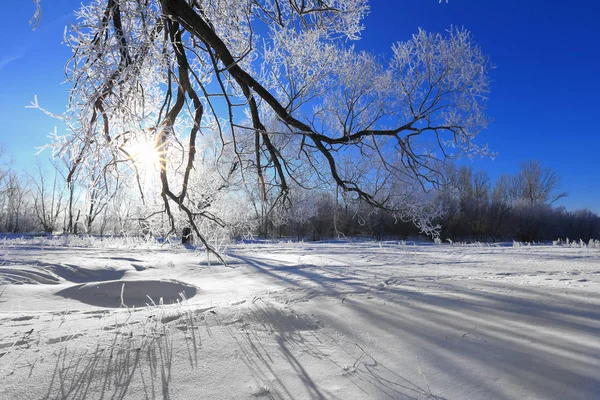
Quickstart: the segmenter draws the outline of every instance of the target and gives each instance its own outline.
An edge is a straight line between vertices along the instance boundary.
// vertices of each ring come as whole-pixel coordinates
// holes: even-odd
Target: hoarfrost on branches
[[[102,167],[105,174],[119,175],[128,170],[142,193],[146,174],[155,173],[154,190],[173,232],[176,226],[175,212],[180,212],[209,251],[215,250],[199,226],[207,220],[213,226],[226,226],[223,216],[206,207],[214,193],[236,190],[236,183],[259,188],[263,198],[277,189],[276,203],[284,203],[291,186],[324,183],[335,185],[346,195],[394,213],[400,219],[414,221],[426,233],[436,233],[432,220],[439,214],[428,192],[441,182],[445,158],[486,154],[488,149],[474,145],[473,140],[489,121],[484,112],[486,96],[489,90],[489,62],[466,30],[452,28],[444,34],[433,34],[420,30],[407,41],[394,44],[388,59],[354,49],[352,43],[360,38],[369,2],[362,0],[94,0],[78,9],[78,23],[65,33],[65,40],[74,52],[65,70],[73,86],[68,110],[63,117],[69,128],[67,134],[55,136],[55,153],[70,156],[71,168],[68,179],[72,181],[88,162]],[[132,151],[134,143],[150,142],[160,156],[155,172],[141,166]],[[198,136],[208,134],[218,139],[210,170],[203,169],[197,155],[203,152]],[[212,194],[196,186],[211,182]]]

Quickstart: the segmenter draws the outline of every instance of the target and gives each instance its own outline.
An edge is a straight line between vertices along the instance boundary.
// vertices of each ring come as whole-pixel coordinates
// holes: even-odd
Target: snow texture
[[[263,399],[600,399],[600,250],[558,246],[418,245],[401,242],[252,243],[233,246],[228,252],[229,267],[209,263],[203,255],[176,244],[132,250],[102,248],[99,241],[87,248],[6,240],[0,244],[0,398],[29,399]]]

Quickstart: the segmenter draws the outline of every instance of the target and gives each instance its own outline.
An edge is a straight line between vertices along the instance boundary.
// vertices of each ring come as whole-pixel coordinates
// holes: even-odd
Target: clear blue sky
[[[487,111],[494,120],[478,141],[487,142],[498,155],[495,160],[479,159],[472,162],[475,168],[487,171],[493,181],[502,173],[515,173],[520,162],[535,159],[556,171],[561,179],[561,190],[569,192],[569,197],[558,202],[569,209],[588,208],[600,214],[600,21],[600,4],[592,0],[578,1],[524,0],[449,0],[447,4],[436,0],[371,0],[371,12],[365,21],[366,31],[357,46],[384,55],[395,41],[407,39],[420,27],[430,31],[444,31],[452,25],[463,26],[469,30],[496,67],[492,72],[492,89]],[[79,0],[42,0],[43,18],[38,29],[32,32],[28,23],[35,9],[31,0],[7,1],[3,8],[5,18],[0,26],[0,143],[7,145],[16,158],[19,166],[26,167],[34,162],[34,147],[44,145],[56,122],[38,111],[25,108],[37,93],[41,105],[60,113],[67,101],[68,86],[60,83],[64,80],[63,67],[71,52],[61,44],[64,26],[75,19],[71,11],[80,4]]]

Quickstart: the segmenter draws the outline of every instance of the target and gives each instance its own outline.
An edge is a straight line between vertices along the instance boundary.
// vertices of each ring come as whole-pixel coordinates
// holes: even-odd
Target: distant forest
[[[450,167],[447,172],[448,184],[434,195],[443,213],[436,221],[440,226],[439,236],[441,240],[472,242],[495,242],[500,241],[545,242],[559,239],[583,240],[600,239],[600,216],[586,209],[570,211],[552,204],[568,194],[559,192],[559,178],[554,172],[535,161],[530,161],[522,164],[517,175],[502,175],[493,185],[485,172],[474,170],[472,166]],[[312,216],[303,218],[295,217],[298,213],[288,216],[286,223],[267,222],[267,227],[261,232],[262,236],[304,238],[315,240],[334,238],[343,235],[350,237],[362,236],[371,237],[377,240],[416,238],[421,232],[410,222],[398,221],[383,211],[358,203],[345,204],[336,201],[335,194],[324,190],[310,196],[308,208],[314,209]]]
[[[485,172],[477,171],[471,166],[449,166],[445,172],[447,180],[440,190],[432,191],[433,202],[439,209],[440,216],[435,220],[440,240],[458,242],[496,242],[501,241],[544,242],[559,239],[583,240],[600,239],[600,217],[587,209],[571,211],[552,205],[567,193],[559,192],[559,178],[552,170],[542,167],[536,160],[522,164],[516,175],[502,175],[493,185]],[[7,233],[39,232],[114,235],[161,235],[160,223],[151,223],[134,200],[125,198],[119,189],[111,196],[99,186],[78,187],[66,185],[62,168],[55,163],[53,170],[47,171],[38,166],[37,174],[28,175],[6,167],[0,170],[0,231]],[[365,203],[346,198],[338,189],[310,189],[291,188],[288,202],[277,207],[249,193],[237,193],[238,200],[222,205],[236,215],[228,236],[236,238],[256,237],[277,239],[282,238],[313,241],[349,237],[363,237],[377,240],[425,238],[413,221],[403,221]]]

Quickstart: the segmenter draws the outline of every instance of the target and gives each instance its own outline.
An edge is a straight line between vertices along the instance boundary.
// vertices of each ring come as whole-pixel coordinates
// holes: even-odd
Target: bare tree
[[[71,181],[67,186],[66,190],[67,198],[67,204],[65,205],[65,209],[63,225],[64,232],[78,234],[78,224],[81,210],[79,209],[75,215],[75,208],[77,204],[79,191],[77,186],[77,182]],[[66,175],[70,169],[69,166],[69,161],[67,157],[61,157],[54,165],[64,181],[66,181]]]
[[[38,220],[44,232],[51,233],[55,231],[59,216],[64,210],[63,198],[65,193],[63,180],[60,178],[59,167],[53,163],[53,173],[49,179],[47,172],[43,170],[39,160],[36,165],[37,169],[36,174],[31,176],[31,180],[33,187],[34,210]]]
[[[567,192],[557,192],[560,180],[557,174],[549,168],[541,166],[540,162],[535,160],[531,160],[520,164],[519,171],[516,175],[512,176],[503,175],[499,178],[498,185],[504,196],[509,201],[522,201],[531,204],[551,204],[561,198],[567,196]]]
[[[12,233],[20,232],[27,229],[31,229],[31,218],[27,215],[30,204],[28,197],[30,193],[30,189],[27,184],[26,179],[14,169],[14,161],[4,147],[0,145],[0,230]]]
[[[528,161],[520,164],[517,175],[501,175],[496,184],[496,192],[511,208],[511,225],[513,229],[512,235],[516,235],[520,241],[530,242],[539,238],[547,221],[551,219],[553,213],[551,205],[557,200],[568,195],[563,192],[558,192],[559,178],[550,168],[544,167],[537,161]]]
[[[14,233],[33,228],[28,214],[30,203],[28,199],[30,191],[25,179],[15,171],[11,171],[4,177],[2,189],[0,196],[0,206],[2,210],[2,217],[0,217],[4,231]]]
[[[284,201],[291,181],[300,181],[303,170],[309,167],[316,178],[337,185],[345,194],[418,223],[424,232],[437,231],[432,221],[438,212],[420,204],[425,197],[408,195],[408,189],[426,191],[436,187],[441,177],[440,165],[443,158],[486,153],[487,149],[476,146],[472,141],[489,121],[483,112],[489,87],[489,62],[465,30],[451,29],[445,36],[420,30],[410,40],[394,44],[388,61],[355,49],[348,43],[361,37],[362,21],[369,8],[367,0],[148,0],[92,0],[78,11],[79,25],[71,27],[66,39],[74,54],[66,70],[73,85],[69,110],[62,118],[68,125],[68,134],[56,137],[55,152],[73,151],[74,157],[68,181],[86,160],[103,160],[103,168],[117,170],[129,161],[138,177],[141,168],[132,155],[131,144],[137,141],[151,142],[160,155],[159,182],[163,209],[175,231],[174,209],[181,211],[203,244],[212,252],[212,246],[199,230],[196,222],[203,219],[222,226],[222,218],[198,206],[202,203],[189,191],[196,161],[198,135],[210,129],[219,132],[222,149],[231,148],[246,183],[257,185],[265,199],[269,183]],[[266,126],[281,126],[276,132]]]

